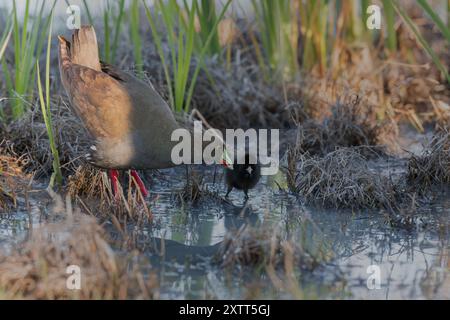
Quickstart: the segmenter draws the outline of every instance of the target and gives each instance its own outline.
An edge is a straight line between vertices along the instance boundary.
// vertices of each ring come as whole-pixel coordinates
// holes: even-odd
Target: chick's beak
[[[228,154],[228,152],[226,148],[224,148],[222,156],[222,159],[220,163],[225,167],[231,170],[233,170],[233,166],[232,163],[233,163],[231,159]]]
[[[233,166],[225,161],[226,160],[222,160],[220,164],[226,168],[232,170],[233,170]]]

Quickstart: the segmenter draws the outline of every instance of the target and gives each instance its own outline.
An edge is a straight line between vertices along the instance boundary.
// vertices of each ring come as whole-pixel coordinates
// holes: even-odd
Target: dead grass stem
[[[383,176],[369,168],[366,157],[352,148],[341,148],[327,154],[323,157],[305,155],[292,149],[288,151],[290,154],[290,161],[295,161],[296,166],[291,162],[289,178],[291,191],[300,195],[308,204],[318,204],[326,207],[339,208],[391,208],[395,205],[397,192],[394,183],[387,177]]]
[[[303,269],[312,270],[326,260],[326,253],[321,251],[317,252],[311,252],[306,249],[306,246],[302,246],[300,242],[283,234],[276,230],[269,230],[266,228],[252,228],[247,225],[243,225],[239,230],[227,233],[217,254],[216,259],[222,267],[227,268],[264,267],[273,270],[284,266],[286,258],[295,261],[294,265]]]
[[[428,191],[434,185],[450,184],[450,134],[447,128],[436,134],[425,148],[421,155],[412,155],[408,162],[406,178],[407,185],[417,190],[421,193]]]
[[[397,133],[395,124],[388,120],[378,122],[375,109],[363,104],[361,99],[356,96],[339,99],[331,108],[331,115],[320,122],[317,120],[309,118],[302,123],[297,123],[297,148],[301,151],[316,155],[324,155],[341,147],[349,147],[364,146],[368,148],[360,148],[360,151],[369,156],[374,154],[373,149],[377,150],[384,153],[397,148],[394,142]]]
[[[106,241],[105,234],[102,229],[93,218],[78,214],[77,211],[68,213],[67,221],[51,223],[33,231],[32,238],[20,245],[11,253],[0,253],[0,297],[10,299],[103,299],[158,298],[158,285],[156,277],[152,273],[147,279],[143,276],[136,262],[136,253],[131,253],[126,257],[116,255]],[[67,267],[73,265],[80,266],[81,282],[80,290],[70,290],[67,286],[68,276]]]

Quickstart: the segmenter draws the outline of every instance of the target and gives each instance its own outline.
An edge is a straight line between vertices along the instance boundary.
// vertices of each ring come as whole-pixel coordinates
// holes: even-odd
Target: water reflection
[[[226,234],[247,225],[256,228],[282,229],[284,233],[298,240],[310,253],[325,249],[332,259],[322,267],[309,273],[297,270],[300,288],[311,298],[362,298],[366,299],[437,298],[450,298],[449,224],[450,220],[450,200],[448,191],[436,195],[430,204],[422,206],[414,215],[416,223],[414,228],[391,227],[382,212],[360,212],[325,210],[303,206],[297,198],[271,187],[266,180],[250,193],[250,200],[245,203],[240,193],[233,193],[228,202],[219,198],[226,193],[220,174],[214,184],[212,168],[201,172],[208,179],[206,186],[215,197],[205,199],[193,206],[179,201],[173,190],[182,188],[185,182],[184,168],[177,168],[166,171],[151,183],[151,189],[158,198],[150,204],[155,218],[154,223],[138,228],[132,224],[128,224],[128,233],[133,235],[133,245],[139,248],[150,258],[153,269],[158,269],[162,297],[174,299],[191,298],[292,298],[288,293],[274,289],[266,275],[260,272],[228,273],[212,261]],[[26,239],[30,216],[24,212],[0,216],[0,245],[3,246]],[[381,273],[381,289],[369,290],[367,286],[367,268],[371,265],[379,265]],[[38,224],[42,214],[42,204],[36,199],[31,205],[33,223]],[[112,238],[117,237],[117,232],[112,225],[106,224],[105,228],[110,231]],[[125,250],[120,245],[116,250]]]

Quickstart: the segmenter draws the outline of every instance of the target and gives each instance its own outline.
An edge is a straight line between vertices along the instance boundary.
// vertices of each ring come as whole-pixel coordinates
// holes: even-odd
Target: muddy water
[[[250,200],[245,204],[242,192],[233,191],[228,202],[220,199],[226,193],[221,170],[200,169],[205,178],[205,187],[213,194],[194,205],[181,202],[173,190],[181,190],[185,182],[185,169],[178,168],[164,171],[150,182],[152,192],[150,204],[154,217],[154,222],[139,229],[137,233],[140,246],[151,261],[153,270],[158,270],[161,287],[161,297],[171,299],[193,298],[197,299],[214,298],[293,298],[289,290],[275,290],[267,276],[257,270],[227,271],[217,265],[212,258],[216,253],[226,234],[247,224],[255,228],[265,227],[274,230],[288,230],[293,235],[302,234],[308,246],[325,248],[331,258],[318,268],[311,271],[297,270],[296,274],[302,294],[296,298],[388,299],[409,298],[417,299],[434,298],[450,298],[449,228],[450,216],[450,192],[436,193],[430,204],[424,204],[414,214],[414,224],[389,224],[383,212],[359,212],[326,210],[304,206],[298,198],[280,191],[273,179],[264,179],[250,195]],[[42,213],[37,200],[32,206],[31,214],[18,213],[0,216],[0,246],[7,247],[13,242],[25,239],[30,219],[37,224]],[[379,289],[370,277],[376,275],[379,270]],[[155,253],[155,249],[164,246],[164,255]],[[107,224],[106,229],[115,229]],[[283,182],[279,179],[278,184],[282,186]]]

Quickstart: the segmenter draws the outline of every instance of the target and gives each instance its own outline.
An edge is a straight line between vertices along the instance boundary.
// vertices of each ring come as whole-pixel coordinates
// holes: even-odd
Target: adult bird
[[[72,34],[72,43],[59,35],[59,66],[62,83],[69,98],[72,108],[81,120],[92,139],[92,144],[90,152],[87,156],[88,161],[96,167],[107,169],[112,182],[114,195],[118,196],[118,170],[131,170],[131,175],[136,181],[143,196],[147,196],[148,192],[139,176],[135,170],[142,169],[159,169],[173,167],[171,152],[176,142],[171,141],[172,132],[181,127],[176,120],[169,106],[152,86],[137,78],[100,61],[95,31],[92,26],[83,26]]]
[[[59,66],[62,83],[69,98],[72,108],[81,120],[92,138],[92,146],[87,158],[94,165],[101,168],[108,169],[115,195],[118,191],[118,169],[131,169],[131,174],[136,181],[143,195],[147,196],[148,192],[139,176],[135,170],[142,169],[156,169],[172,167],[171,152],[172,147],[171,138],[172,131],[179,127],[169,107],[153,87],[141,80],[129,74],[118,70],[107,64],[100,62],[95,31],[92,26],[84,26],[73,33],[71,43],[59,35]]]

